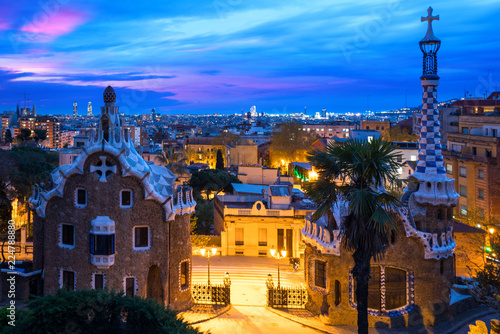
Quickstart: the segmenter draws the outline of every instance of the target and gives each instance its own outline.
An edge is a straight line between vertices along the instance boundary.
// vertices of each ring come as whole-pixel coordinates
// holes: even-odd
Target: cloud
[[[32,20],[24,25],[20,29],[21,33],[20,38],[27,42],[49,42],[61,36],[73,32],[76,28],[84,23],[89,19],[87,15],[78,11],[70,9],[61,9],[54,12],[55,13],[40,12],[33,16]]]

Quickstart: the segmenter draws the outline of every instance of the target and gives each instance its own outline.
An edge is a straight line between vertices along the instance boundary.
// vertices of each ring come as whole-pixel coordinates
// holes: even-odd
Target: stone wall
[[[415,238],[408,238],[403,234],[399,234],[388,250],[384,259],[378,262],[372,261],[372,265],[380,265],[396,267],[407,271],[407,279],[412,273],[414,277],[414,297],[409,296],[413,293],[408,290],[407,302],[413,298],[415,307],[407,314],[392,317],[388,314],[383,316],[369,315],[369,327],[416,327],[424,325],[433,325],[449,317],[448,308],[451,284],[453,277],[453,258],[441,260],[424,260],[424,246]],[[341,249],[341,256],[325,255],[319,254],[316,249],[307,245],[305,254],[306,264],[306,279],[308,283],[309,300],[306,308],[317,314],[323,314],[329,323],[335,325],[357,325],[357,312],[353,305],[354,293],[350,271],[354,265],[351,252]],[[315,286],[314,275],[314,260],[327,261],[327,278],[326,289]],[[336,306],[335,285],[336,279],[340,284],[340,303]],[[443,273],[441,275],[441,264],[442,260]],[[406,287],[410,291],[410,284]]]
[[[190,307],[190,291],[179,293],[174,292],[178,285],[172,286],[173,282],[178,282],[179,259],[191,259],[191,250],[189,232],[189,215],[178,217],[172,222],[165,222],[162,204],[152,200],[144,200],[145,193],[141,180],[134,177],[121,177],[121,167],[114,157],[104,152],[99,152],[88,157],[85,163],[83,175],[75,174],[67,179],[62,199],[56,196],[47,203],[46,218],[42,219],[35,216],[35,242],[34,270],[44,268],[44,294],[52,293],[60,287],[61,269],[75,271],[75,284],[77,289],[92,289],[92,274],[97,272],[105,274],[105,286],[109,289],[124,290],[124,280],[126,276],[133,276],[137,279],[136,294],[142,297],[147,297],[147,281],[149,269],[153,266],[159,267],[161,284],[164,288],[162,297],[166,306],[170,294],[171,306],[177,309],[184,309]],[[99,270],[90,262],[90,237],[91,221],[98,216],[107,216],[115,222],[115,263],[108,269]],[[145,251],[137,251],[133,249],[133,228],[138,225],[146,225],[150,227],[150,249]],[[96,165],[101,155],[106,155],[108,161],[117,166],[117,171],[107,177],[107,182],[99,182],[97,173],[89,173],[89,164]],[[73,249],[59,248],[60,228],[61,223],[71,224],[75,226],[75,245]],[[120,207],[120,192],[123,188],[133,190],[133,208],[125,209]],[[75,203],[75,190],[81,187],[87,188],[87,205],[83,208],[76,208]],[[170,291],[168,288],[170,268]]]

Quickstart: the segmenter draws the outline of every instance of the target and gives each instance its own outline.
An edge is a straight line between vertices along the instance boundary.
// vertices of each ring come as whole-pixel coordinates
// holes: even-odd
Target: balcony
[[[496,165],[497,163],[497,158],[491,157],[487,157],[470,154],[463,153],[454,151],[445,150],[443,149],[442,153],[445,158],[457,159],[461,160],[479,162],[487,164]]]

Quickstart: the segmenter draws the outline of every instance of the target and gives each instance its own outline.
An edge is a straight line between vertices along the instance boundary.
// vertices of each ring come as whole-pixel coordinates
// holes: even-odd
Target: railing
[[[230,303],[230,286],[222,284],[218,285],[210,284],[212,285],[204,284],[192,284],[192,296],[194,300],[195,304],[227,305],[231,304]]]
[[[279,288],[275,287],[269,288],[268,286],[267,292],[267,296],[268,306],[275,308],[304,308],[308,298],[308,294],[306,289],[298,287],[281,287]]]

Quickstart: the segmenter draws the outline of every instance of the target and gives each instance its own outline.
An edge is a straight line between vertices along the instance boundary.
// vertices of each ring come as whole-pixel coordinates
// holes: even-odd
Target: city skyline
[[[61,0],[36,2],[20,1],[10,5],[1,14],[0,29],[3,41],[0,53],[0,104],[3,110],[13,110],[18,102],[23,106],[24,92],[36,104],[39,114],[72,114],[73,101],[85,106],[89,101],[99,108],[101,102],[95,99],[109,83],[121,94],[117,104],[122,112],[128,114],[147,113],[154,107],[160,114],[183,114],[237,113],[256,105],[258,112],[303,112],[305,105],[310,116],[324,108],[333,113],[376,111],[421,105],[421,90],[418,78],[421,74],[421,57],[415,44],[425,35],[425,25],[414,17],[427,16],[421,5],[399,1],[365,1],[354,4],[346,1],[333,5],[326,1],[317,1],[304,5],[299,2],[281,1],[272,3],[219,0],[206,1],[193,5],[180,3],[124,2],[120,4],[98,1],[82,4]],[[494,17],[495,9],[500,9],[500,4],[485,0],[472,4],[447,1],[431,4],[441,19],[434,24],[434,32],[443,42],[440,53],[441,84],[438,89],[440,101],[463,97],[466,91],[473,96],[481,96],[497,89],[500,79],[499,66],[494,57],[500,47],[489,41],[491,35],[499,26]],[[82,107],[79,114],[87,114]]]

